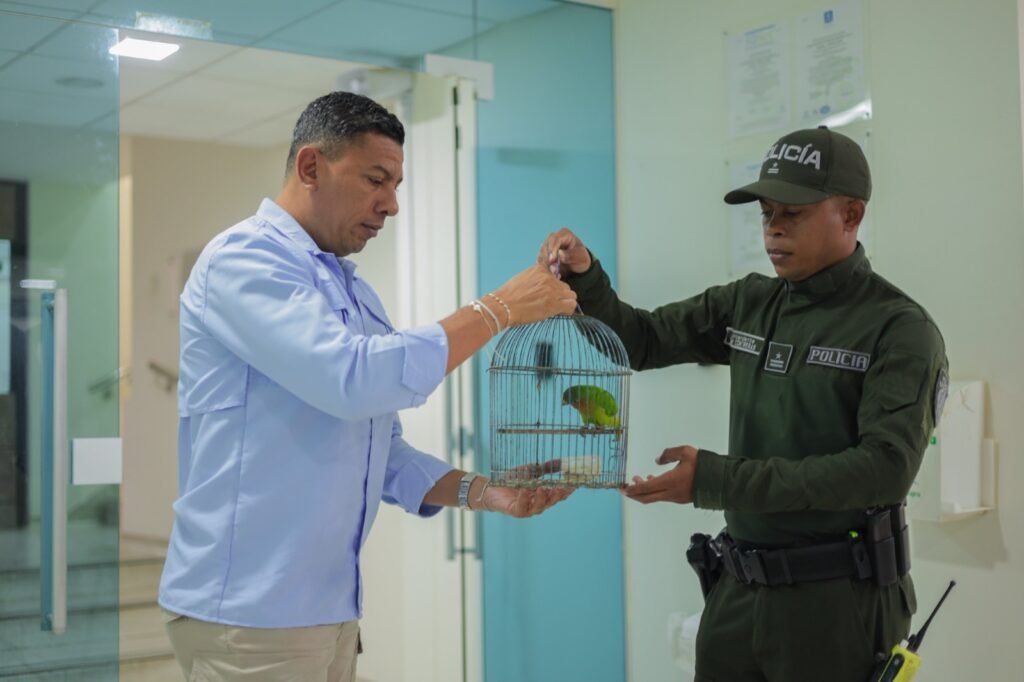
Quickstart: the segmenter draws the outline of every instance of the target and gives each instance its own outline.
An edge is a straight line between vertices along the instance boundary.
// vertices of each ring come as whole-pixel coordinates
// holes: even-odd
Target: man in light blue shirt
[[[371,286],[357,276],[348,255],[361,251],[398,209],[396,191],[402,179],[404,130],[399,120],[365,96],[333,92],[312,102],[296,122],[285,185],[275,200],[265,199],[254,216],[217,235],[202,252],[182,293],[180,310],[179,453],[180,495],[159,597],[177,657],[188,679],[354,680],[362,588],[358,558],[382,499],[426,518],[448,505],[521,517],[537,514],[568,496],[568,489],[514,490],[489,486],[484,476],[458,471],[404,442],[397,410],[421,405],[447,374],[507,326],[528,323],[575,310],[575,293],[540,266],[528,268],[494,292],[435,324],[395,331]]]

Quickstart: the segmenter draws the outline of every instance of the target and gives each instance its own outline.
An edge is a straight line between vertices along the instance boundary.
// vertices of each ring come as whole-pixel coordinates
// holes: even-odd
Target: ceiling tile
[[[65,16],[72,16],[79,15],[89,10],[91,6],[96,5],[96,0],[20,0],[20,1],[0,3],[0,7],[12,9],[23,12],[43,11],[48,15],[58,12]]]
[[[223,32],[228,31],[235,37],[247,37],[251,40],[272,32],[287,24],[301,19],[335,2],[336,0],[244,0],[225,1],[196,0],[104,0],[91,11],[121,26],[135,26],[136,11],[210,23],[214,40],[224,40]]]
[[[279,145],[284,146],[290,144],[293,128],[304,107],[298,107],[286,113],[238,131],[234,131],[221,137],[219,141],[230,144],[236,144],[250,146],[272,146]],[[282,167],[286,159],[282,158]]]
[[[160,62],[144,62],[140,60],[123,60],[120,72],[120,100],[122,104],[132,103],[148,94],[154,93],[174,81],[187,77],[185,74],[158,68],[152,68]]]
[[[141,135],[179,139],[214,140],[235,128],[236,124],[229,117],[213,115],[205,109],[169,109],[163,106],[139,103],[124,107],[120,114],[120,132],[124,135]]]
[[[117,58],[108,52],[118,41],[118,33],[116,29],[98,27],[84,24],[68,23],[59,30],[55,31],[32,51],[43,56],[108,63],[113,65]]]
[[[144,98],[141,103],[176,111],[202,111],[216,118],[234,117],[243,121],[261,120],[281,113],[297,106],[303,106],[309,101],[306,93],[279,85],[275,87],[213,78],[197,75],[174,83]],[[229,121],[229,128],[237,127],[237,122],[232,126]]]
[[[25,51],[58,29],[66,26],[66,22],[18,15],[2,14],[0,18],[0,43],[6,50]]]
[[[271,40],[259,42],[258,47],[280,46],[288,50],[352,58],[356,55],[365,55],[365,60],[378,64],[378,59],[415,58],[462,41],[474,34],[474,22],[468,17],[443,14],[433,11],[366,0],[347,0],[272,36]],[[483,31],[493,26],[493,22],[478,22],[478,28]]]
[[[378,2],[415,9],[467,16],[472,16],[474,8],[474,0],[375,0]]]
[[[0,99],[0,121],[19,123],[29,123],[46,126],[66,127],[77,128],[111,112],[109,103],[101,99],[86,99],[75,96],[62,96],[50,93],[32,92],[6,92]]]
[[[4,91],[4,97],[17,97],[19,92],[47,93],[61,98],[99,100],[105,102],[109,108],[118,102],[117,75],[110,66],[94,62],[51,58],[27,54],[0,71],[0,91]],[[58,79],[86,79],[98,83],[98,87],[75,87],[59,83]]]
[[[478,0],[478,8],[479,16],[498,22],[509,21],[552,9],[566,4],[561,0]]]
[[[420,9],[472,17],[475,3],[478,18],[490,22],[500,22],[507,21],[550,9],[562,5],[561,0],[377,0],[381,2],[414,9]]]
[[[107,115],[92,121],[85,129],[114,133],[119,133],[120,129],[119,125],[120,117],[118,110]]]
[[[15,58],[21,53],[15,51],[0,49],[0,70],[5,65]]]
[[[179,44],[180,49],[161,61],[152,61],[128,57],[120,58],[121,68],[144,69],[149,72],[159,71],[180,74],[198,71],[244,48],[238,46],[170,36],[158,36],[154,34],[134,31],[125,31],[122,35]]]
[[[274,86],[284,84],[295,89],[301,89],[316,93],[323,93],[335,89],[337,76],[348,71],[368,67],[363,64],[262,49],[249,48],[236,53],[203,71],[203,75],[220,78]]]

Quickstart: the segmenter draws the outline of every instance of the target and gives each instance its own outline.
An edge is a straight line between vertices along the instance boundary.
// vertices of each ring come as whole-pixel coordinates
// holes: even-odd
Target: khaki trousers
[[[270,682],[355,682],[356,658],[360,646],[358,621],[302,628],[266,629],[238,627],[198,620],[165,611],[166,627],[176,657],[188,682],[231,682],[236,680]]]

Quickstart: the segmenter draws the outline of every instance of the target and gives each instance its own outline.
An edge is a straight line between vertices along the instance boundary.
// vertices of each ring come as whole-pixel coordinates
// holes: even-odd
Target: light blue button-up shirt
[[[382,500],[426,517],[440,509],[423,505],[424,495],[452,467],[404,442],[396,410],[421,405],[444,378],[448,351],[446,335],[438,323],[404,331],[394,331],[373,289],[355,274],[355,264],[320,250],[298,223],[274,202],[266,198],[255,215],[220,234],[203,250],[182,293],[180,310],[179,451],[180,496],[174,505],[175,519],[158,601],[167,610],[202,620],[251,627],[299,627],[350,621],[361,615],[360,552]]]

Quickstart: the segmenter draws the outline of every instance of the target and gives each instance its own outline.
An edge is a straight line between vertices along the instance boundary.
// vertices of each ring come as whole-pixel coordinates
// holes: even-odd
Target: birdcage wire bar
[[[491,476],[493,484],[514,487],[565,486],[595,488],[618,488],[625,484],[630,370],[624,346],[614,332],[601,321],[581,314],[556,316],[544,321],[507,330],[497,344],[490,364]],[[616,408],[613,414],[594,412],[595,403]]]

